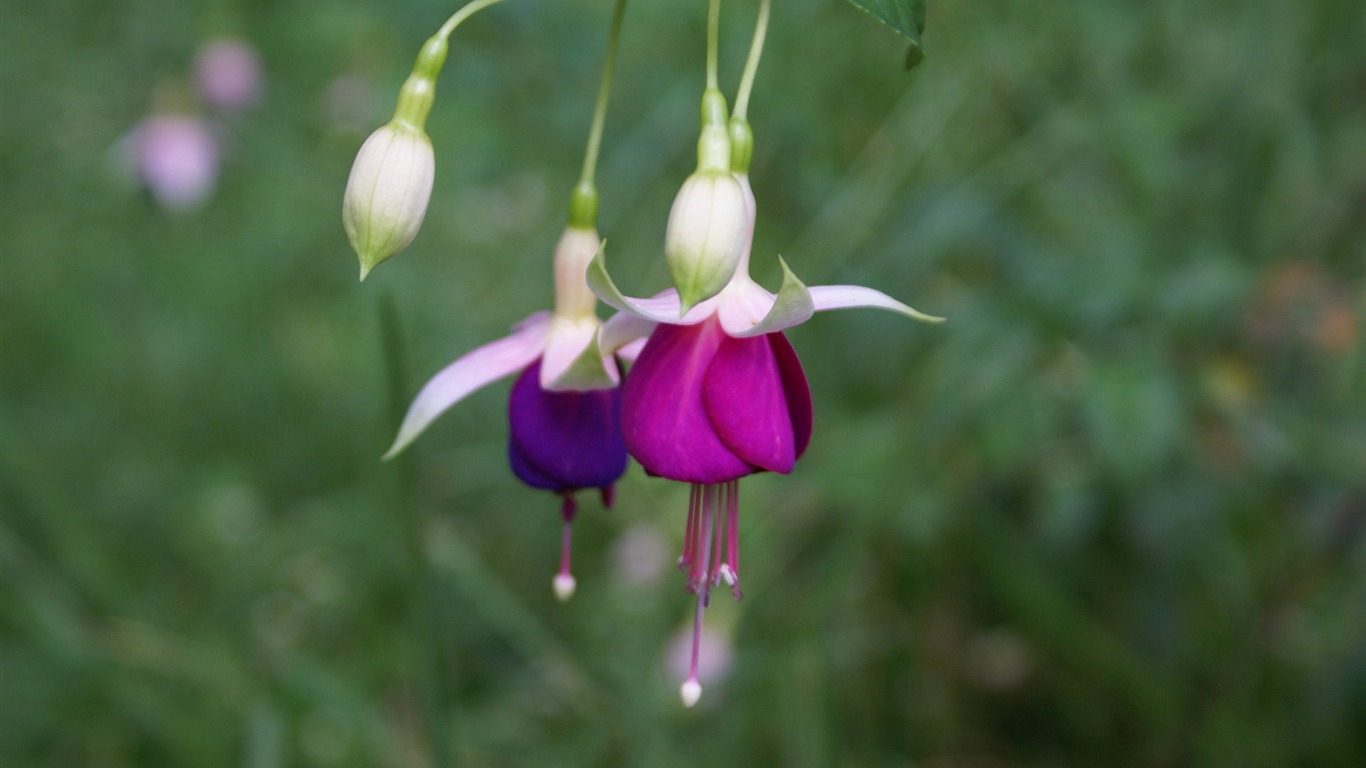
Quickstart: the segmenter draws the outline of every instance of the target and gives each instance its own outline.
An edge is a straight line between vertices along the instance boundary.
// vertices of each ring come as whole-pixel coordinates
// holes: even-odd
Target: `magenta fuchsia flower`
[[[744,193],[748,216],[746,239],[741,258],[727,285],[717,294],[685,311],[675,289],[646,300],[625,297],[609,278],[601,252],[589,267],[588,282],[598,297],[621,312],[606,323],[600,345],[606,351],[646,333],[650,334],[625,381],[622,402],[623,436],[627,450],[650,474],[692,484],[680,569],[687,573],[687,589],[697,595],[690,673],[681,690],[684,705],[693,706],[701,695],[698,671],[703,613],[713,587],[725,583],[737,600],[741,598],[738,533],[738,479],[759,472],[790,473],[812,437],[813,407],[802,365],[782,330],[806,321],[817,311],[857,307],[885,308],[923,321],[941,322],[873,289],[856,286],[804,286],[782,262],[784,282],[776,295],[751,280],[748,270],[756,206],[747,175],[737,176]]]
[[[614,483],[626,471],[627,455],[620,431],[620,374],[613,356],[600,354],[597,340],[602,324],[595,314],[596,299],[584,282],[584,270],[600,246],[596,230],[568,227],[555,250],[556,310],[533,314],[515,327],[512,334],[463,355],[437,374],[420,391],[407,413],[386,459],[401,453],[439,415],[481,387],[520,371],[509,396],[509,461],[515,475],[529,486],[562,495],[563,528],[560,567],[553,581],[554,592],[564,601],[574,594],[575,582],[570,569],[571,525],[576,513],[575,491],[598,488],[605,507],[612,504]]]

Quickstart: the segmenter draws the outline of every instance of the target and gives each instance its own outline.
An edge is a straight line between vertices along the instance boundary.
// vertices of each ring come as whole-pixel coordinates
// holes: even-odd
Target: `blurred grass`
[[[561,607],[547,589],[559,542],[554,500],[517,485],[504,465],[503,384],[448,413],[415,450],[413,499],[434,573],[453,743],[462,765],[1221,766],[1362,765],[1366,749],[1366,364],[1361,333],[1366,294],[1366,12],[1354,1],[931,3],[924,65],[901,73],[901,42],[837,1],[779,3],[755,94],[756,276],[775,283],[777,252],[807,281],[873,284],[951,322],[931,329],[872,312],[824,316],[790,333],[806,364],[819,411],[815,443],[793,476],[744,482],[745,602],[714,604],[708,622],[732,634],[737,663],[696,712],[681,711],[663,650],[689,614],[678,578],[633,584],[617,566],[622,531],[644,524],[678,544],[686,495],[633,469],[608,514],[588,503],[575,532],[579,595]],[[358,142],[385,118],[416,48],[452,8],[431,2],[93,3],[7,3],[0,26],[0,227],[9,250],[0,271],[0,757],[4,766],[424,765],[421,647],[407,603],[405,546],[393,496],[393,469],[375,461],[389,440],[379,303],[395,295],[410,383],[549,302],[548,259],[579,159],[611,4],[506,3],[458,32],[430,125],[440,167],[430,215],[413,248],[360,285],[338,220],[342,185]],[[659,250],[668,203],[691,163],[703,25],[699,4],[640,3],[629,11],[599,182],[614,268],[633,291],[665,284]],[[260,47],[269,77],[263,105],[221,125],[228,152],[212,204],[187,216],[160,211],[113,167],[114,149],[209,35],[240,33]],[[727,2],[722,68],[737,77],[753,9]],[[337,79],[348,75],[360,95],[338,107]]]

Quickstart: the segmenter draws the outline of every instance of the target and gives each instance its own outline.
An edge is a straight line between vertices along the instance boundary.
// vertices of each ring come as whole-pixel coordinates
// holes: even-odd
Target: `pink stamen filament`
[[[739,583],[739,545],[738,522],[738,481],[733,480],[726,484],[726,533],[727,545],[725,559],[720,569],[723,579],[731,586],[733,598],[738,601],[743,598]]]
[[[678,562],[679,570],[688,570],[695,556],[695,534],[697,523],[699,492],[699,487],[695,484],[691,486],[687,521],[685,529],[685,538],[683,551]]]

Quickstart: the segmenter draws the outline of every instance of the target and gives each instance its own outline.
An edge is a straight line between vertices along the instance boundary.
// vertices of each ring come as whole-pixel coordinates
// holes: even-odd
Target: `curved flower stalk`
[[[748,275],[756,205],[745,167],[750,147],[740,146],[741,173],[735,176],[743,191],[748,216],[743,252],[725,287],[713,297],[687,307],[673,288],[650,298],[630,298],[621,293],[608,274],[602,250],[589,266],[588,284],[601,300],[620,311],[605,324],[599,345],[607,352],[649,334],[623,388],[622,419],[626,449],[650,474],[692,484],[684,547],[678,566],[687,573],[687,589],[697,595],[692,666],[680,692],[685,706],[693,706],[701,695],[697,663],[703,615],[712,587],[727,584],[736,600],[741,599],[738,530],[738,479],[761,471],[789,474],[812,438],[813,412],[808,385],[799,359],[782,331],[806,321],[817,311],[862,307],[882,308],[925,322],[941,322],[874,289],[848,285],[806,287],[780,259],[784,281],[776,294],[765,289]],[[732,135],[745,142],[749,127],[742,116],[733,120]]]

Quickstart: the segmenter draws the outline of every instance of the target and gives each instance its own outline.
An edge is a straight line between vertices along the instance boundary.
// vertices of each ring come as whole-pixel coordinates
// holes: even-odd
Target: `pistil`
[[[688,520],[683,553],[679,559],[679,567],[688,573],[687,590],[697,595],[694,619],[689,676],[681,686],[680,695],[685,707],[693,707],[700,698],[702,689],[698,677],[701,635],[705,608],[709,605],[711,589],[724,581],[731,589],[733,597],[738,600],[742,597],[738,582],[738,480],[715,484],[693,484],[690,493]]]
[[[562,513],[563,522],[562,527],[562,543],[559,569],[552,582],[553,590],[558,599],[563,602],[569,600],[573,595],[576,589],[576,581],[571,572],[571,558],[572,522],[577,510],[577,506],[571,492],[565,492],[563,496]]]

